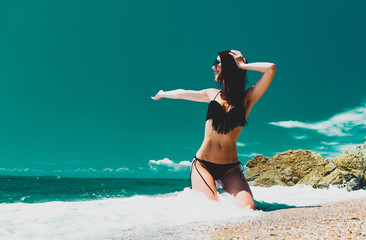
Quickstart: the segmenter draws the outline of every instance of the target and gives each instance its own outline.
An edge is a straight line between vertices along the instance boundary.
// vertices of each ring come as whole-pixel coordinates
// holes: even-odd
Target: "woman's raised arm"
[[[263,75],[262,76],[255,84],[253,88],[253,89],[248,97],[248,102],[252,105],[259,100],[260,97],[262,96],[269,86],[273,78],[276,71],[276,67],[275,64],[271,63],[253,63],[244,65],[251,65],[249,66],[244,66],[249,68],[242,68],[245,69],[259,71],[263,71]],[[256,69],[260,69],[261,70],[256,70]]]
[[[230,51],[234,53],[230,53],[234,58],[237,64],[238,68],[245,70],[249,70],[258,71],[263,73],[262,77],[256,82],[253,88],[249,93],[248,100],[249,104],[253,105],[262,96],[269,86],[273,78],[276,71],[276,67],[275,64],[266,62],[246,63],[244,62],[246,62],[242,55],[239,51],[232,50]]]
[[[177,90],[166,91],[160,90],[154,97],[150,97],[154,100],[159,100],[162,98],[181,99],[200,102],[210,102],[211,99],[213,94],[217,93],[218,89],[206,89],[198,91],[190,90],[177,89]]]

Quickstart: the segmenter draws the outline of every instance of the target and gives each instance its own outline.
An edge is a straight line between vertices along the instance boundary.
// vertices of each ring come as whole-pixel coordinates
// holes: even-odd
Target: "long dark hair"
[[[220,85],[221,89],[221,95],[222,99],[226,100],[230,105],[237,106],[244,106],[245,88],[248,81],[247,76],[247,71],[238,68],[233,56],[228,53],[231,51],[223,51],[218,53],[220,57],[221,61],[221,72],[218,77],[218,81]]]

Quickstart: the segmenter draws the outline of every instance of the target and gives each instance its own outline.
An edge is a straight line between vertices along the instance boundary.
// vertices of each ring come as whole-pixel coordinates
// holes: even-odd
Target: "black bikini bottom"
[[[192,163],[201,177],[202,179],[212,192],[215,196],[214,192],[205,180],[201,174],[198,170],[196,164],[197,161],[199,161],[206,170],[210,173],[214,180],[218,180],[219,179],[229,170],[235,167],[240,164],[241,166],[241,164],[239,161],[234,163],[224,164],[218,164],[203,160],[199,159],[195,156],[192,162]],[[191,168],[191,174],[192,172],[192,166]]]

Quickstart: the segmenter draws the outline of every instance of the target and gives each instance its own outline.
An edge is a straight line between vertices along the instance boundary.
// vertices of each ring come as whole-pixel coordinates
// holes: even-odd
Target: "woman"
[[[247,125],[247,118],[254,104],[263,94],[267,89],[271,82],[276,70],[275,64],[271,63],[260,62],[256,63],[248,63],[239,51],[232,50],[220,52],[212,67],[215,75],[215,80],[222,86],[222,90],[212,89],[207,89],[199,91],[185,90],[180,89],[171,91],[164,91],[160,90],[152,99],[157,100],[164,98],[183,99],[201,102],[209,102],[208,109],[204,140],[192,162],[191,169],[191,176],[192,190],[201,192],[213,200],[218,200],[218,195],[215,183],[216,180],[228,193],[232,195],[234,204],[240,207],[248,206],[252,209],[256,209],[251,191],[242,171],[238,159],[236,147],[236,143],[243,126]],[[245,91],[246,77],[246,70],[258,71],[263,73],[262,77],[250,88]]]

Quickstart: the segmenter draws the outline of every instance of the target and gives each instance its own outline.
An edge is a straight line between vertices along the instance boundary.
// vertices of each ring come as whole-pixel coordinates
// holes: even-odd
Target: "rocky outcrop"
[[[245,173],[246,178],[251,185],[267,187],[274,185],[291,186],[298,184],[310,185],[315,188],[323,188],[332,185],[337,185],[341,187],[345,187],[349,190],[355,190],[365,188],[366,180],[366,142],[361,146],[357,147],[353,150],[344,152],[343,155],[334,159],[328,158],[324,159],[321,155],[309,150],[289,150],[283,153],[279,153],[272,157],[267,157],[258,155],[251,160],[245,165],[249,168]]]
[[[342,170],[347,171],[351,173],[364,179],[366,178],[366,141],[363,146],[359,146],[350,151],[346,151],[339,157],[337,157],[333,160],[337,167],[338,168]]]

